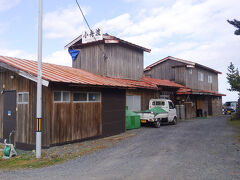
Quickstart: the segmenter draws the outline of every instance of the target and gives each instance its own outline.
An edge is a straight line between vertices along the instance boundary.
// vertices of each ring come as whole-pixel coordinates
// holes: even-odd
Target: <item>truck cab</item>
[[[140,114],[141,123],[150,123],[154,124],[155,127],[159,128],[162,122],[163,123],[168,123],[175,124],[177,123],[177,119],[176,110],[171,100],[167,99],[151,99],[149,102],[149,110],[144,111],[142,112],[138,112],[139,116]]]
[[[151,99],[149,102],[149,109],[151,109],[155,107],[160,107],[166,111],[168,112],[168,121],[172,121],[174,118],[175,116],[176,118],[176,110],[174,106],[174,105],[171,100],[165,99]]]
[[[224,103],[223,107],[224,109],[223,108],[224,114],[230,114],[236,112],[237,106],[237,101],[228,101]]]

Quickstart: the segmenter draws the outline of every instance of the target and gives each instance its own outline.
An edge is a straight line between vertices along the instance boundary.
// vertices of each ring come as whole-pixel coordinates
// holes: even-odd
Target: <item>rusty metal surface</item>
[[[42,68],[42,78],[45,80],[53,82],[58,82],[71,83],[89,85],[103,86],[122,87],[129,88],[133,88],[134,86],[128,84],[120,83],[110,78],[103,77],[86,71],[81,69],[78,69],[70,67],[51,64],[47,63],[43,63]],[[22,59],[3,56],[0,56],[0,62],[1,62],[22,71],[26,72],[36,77],[37,75],[37,61],[33,61]]]

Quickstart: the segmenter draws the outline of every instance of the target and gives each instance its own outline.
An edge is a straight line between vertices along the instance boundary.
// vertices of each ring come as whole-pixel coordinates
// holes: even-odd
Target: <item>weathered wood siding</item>
[[[99,44],[99,46],[98,45],[94,45],[83,47],[80,50],[80,52],[75,61],[72,61],[72,67],[86,70],[95,74],[103,75],[107,75],[106,66],[107,68],[107,60],[104,60],[103,53],[104,49],[104,45],[103,44]],[[99,47],[103,50],[101,51],[100,51]]]
[[[150,70],[149,71],[145,71],[145,75],[153,78],[170,80],[183,85],[190,88],[195,89],[207,90],[214,91],[218,91],[218,74],[198,67],[192,68],[187,68],[182,65],[184,65],[183,63],[171,60],[168,60],[155,66]],[[202,72],[204,76],[204,80],[199,82],[198,77],[198,72]],[[208,76],[212,76],[212,83],[208,83]],[[192,74],[190,73],[190,69],[192,69]]]
[[[2,91],[3,87],[4,86],[5,86],[4,90],[16,90],[17,94],[19,92],[29,92],[29,103],[27,104],[17,104],[16,121],[16,130],[15,139],[16,143],[33,144],[35,144],[35,131],[36,97],[36,83],[20,76],[8,70],[6,70],[2,68],[0,74],[0,86]],[[0,138],[3,138],[3,113],[4,109],[3,94],[1,94],[0,97]],[[47,145],[48,143],[48,138],[46,132],[46,125],[45,121],[46,113],[45,115],[46,109],[45,105],[44,107],[43,105],[43,125],[42,142],[43,146]],[[48,99],[46,95],[47,95],[47,88],[43,87],[43,102],[46,102]],[[12,74],[16,77],[13,79],[9,78]]]
[[[143,51],[128,47],[117,44],[99,44],[100,48],[106,53],[107,59],[103,59],[103,52],[99,49],[98,45],[94,45],[83,47],[81,47],[80,52],[76,60],[71,64],[75,68],[80,68],[96,74],[112,77],[119,78],[138,80],[142,78],[143,74]]]
[[[185,102],[184,104],[185,108],[185,119],[189,119],[197,117],[196,116],[196,105],[195,100],[193,103],[189,102]]]
[[[50,102],[49,107],[48,113],[50,117],[49,120],[49,131],[50,145],[61,144],[63,143],[86,139],[87,138],[99,136],[102,134],[102,106],[101,102],[73,102],[73,92],[100,92],[100,89],[91,88],[75,87],[70,87],[66,84],[51,84],[49,88],[51,89],[51,93],[49,95]],[[54,91],[70,91],[70,102],[54,102]]]
[[[183,64],[176,61],[168,60],[167,60],[151,68],[151,70],[147,71],[144,72],[146,76],[158,79],[164,79],[174,81],[175,79],[175,75],[178,76],[183,76],[178,78],[179,79],[183,79],[184,75],[180,73],[175,73],[175,69],[171,67],[176,66],[183,65]]]
[[[50,126],[50,140],[51,144],[56,144],[65,143],[71,141],[79,140],[97,136],[100,136],[102,130],[101,123],[102,125],[101,118],[101,103],[99,102],[78,103],[72,102],[67,103],[53,103],[51,123]]]
[[[87,91],[100,92],[100,89],[75,87],[71,87],[61,84],[57,86],[50,84],[48,88],[43,86],[43,94],[42,99],[43,103],[42,112],[42,145],[47,147],[53,144],[65,143],[69,141],[73,141],[101,135],[102,133],[102,109],[101,102],[76,103],[72,101],[72,92],[79,91]],[[22,147],[26,147],[26,145],[35,145],[35,131],[36,126],[35,122],[36,114],[36,83],[20,76],[10,71],[2,69],[0,75],[0,86],[2,91],[3,84],[5,86],[5,90],[16,90],[16,92],[29,92],[29,104],[17,104],[16,121],[16,135],[15,139],[17,144],[21,144]],[[67,90],[71,92],[71,99],[70,103],[53,103],[53,94],[55,90]],[[3,96],[1,93],[0,98],[0,138],[3,138],[3,113],[4,109],[3,104]],[[10,79],[11,74],[15,76],[15,79]]]

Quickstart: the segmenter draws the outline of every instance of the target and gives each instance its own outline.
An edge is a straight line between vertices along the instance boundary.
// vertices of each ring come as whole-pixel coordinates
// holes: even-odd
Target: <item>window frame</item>
[[[212,75],[208,75],[208,83],[212,84],[213,80],[213,76]]]
[[[88,102],[101,102],[101,93],[99,92],[88,92],[87,94],[87,98]],[[99,101],[90,101],[89,98],[89,93],[98,93],[99,95]]]
[[[71,94],[73,94],[73,100],[72,98],[73,103],[90,103],[101,102],[102,101],[102,97],[101,92],[93,92],[79,91],[75,91]],[[74,101],[74,93],[86,93],[87,95],[87,100],[85,101]],[[89,93],[98,93],[99,95],[100,96],[98,101],[89,101]]]
[[[193,69],[192,68],[188,68],[190,69],[188,70],[190,75],[194,74],[193,73]]]
[[[169,105],[168,103],[169,107],[169,109],[174,109],[174,104],[172,102],[168,101]],[[173,108],[170,108],[171,107]]]
[[[69,91],[54,91],[53,93],[53,97],[54,103],[70,103],[71,101],[71,92]],[[61,100],[60,101],[56,101],[54,98],[54,93],[56,92],[60,92],[61,94],[61,99],[60,97]],[[69,100],[67,101],[63,101],[63,93],[65,92],[69,93]]]
[[[17,92],[17,104],[29,104],[29,92]],[[27,94],[28,96],[28,101],[27,102],[23,102],[23,98],[24,100],[23,96]],[[19,102],[19,97],[20,93],[22,96],[22,102]]]
[[[84,103],[88,102],[88,92],[84,91],[75,91],[71,94],[73,94],[73,100],[72,98],[73,103]],[[86,93],[87,97],[87,100],[85,101],[75,101],[74,98],[74,93]]]
[[[204,79],[204,75],[203,72],[198,71],[198,81],[202,81],[203,83]]]

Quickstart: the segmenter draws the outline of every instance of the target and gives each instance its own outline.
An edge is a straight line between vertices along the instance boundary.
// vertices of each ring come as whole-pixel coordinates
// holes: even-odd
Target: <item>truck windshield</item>
[[[236,102],[227,102],[226,101],[225,106],[235,106],[236,104]]]
[[[165,102],[163,101],[153,101],[152,104],[154,106],[164,106],[165,104]]]

